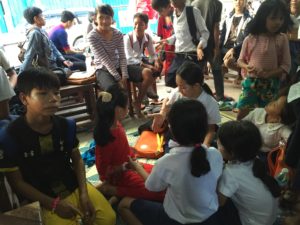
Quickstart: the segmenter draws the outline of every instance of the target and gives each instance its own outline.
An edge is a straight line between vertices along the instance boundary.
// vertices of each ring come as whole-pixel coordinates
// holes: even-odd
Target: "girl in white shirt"
[[[280,140],[287,141],[292,131],[290,127],[296,120],[291,104],[287,104],[287,96],[282,96],[277,99],[269,103],[266,107],[262,108],[256,108],[247,115],[247,116],[242,119],[250,121],[256,125],[260,131],[262,137],[263,143],[261,150],[264,154],[260,155],[264,155],[279,145]]]
[[[227,197],[231,199],[238,211],[242,225],[272,225],[276,218],[278,206],[277,199],[276,199],[280,194],[280,188],[274,179],[268,175],[264,164],[256,157],[262,145],[262,139],[258,128],[252,123],[248,121],[231,121],[222,125],[218,131],[218,147],[223,156],[224,160],[228,161],[225,167],[222,175],[219,181],[218,187],[219,195],[219,202],[221,206],[225,204]],[[226,224],[232,224],[229,220]]]
[[[145,187],[149,190],[158,192],[167,189],[163,204],[140,199],[124,198],[119,205],[119,210],[122,217],[128,225],[174,225],[185,224],[214,225],[218,225],[218,218],[216,214],[219,205],[216,191],[217,183],[222,171],[223,164],[221,154],[214,148],[207,148],[202,144],[208,128],[206,111],[203,105],[199,101],[193,100],[181,100],[174,103],[168,116],[168,120],[171,131],[175,139],[178,144],[171,149],[170,153],[166,154],[158,160],[153,169],[151,174],[147,174],[141,165],[134,161],[130,160],[131,167],[139,173],[145,180]]]
[[[173,104],[177,101],[181,99],[194,99],[202,103],[204,106],[208,115],[207,119],[208,121],[208,131],[203,142],[207,146],[209,147],[215,136],[216,129],[217,125],[221,122],[221,118],[217,101],[214,98],[212,92],[208,86],[204,81],[204,76],[202,70],[200,66],[192,62],[187,61],[182,64],[179,68],[176,73],[176,81],[177,87],[171,93],[163,102],[160,112],[152,115],[154,119],[152,124],[152,128],[154,132],[161,132],[161,128],[163,127],[166,116],[170,109]],[[185,112],[182,117],[186,116]]]

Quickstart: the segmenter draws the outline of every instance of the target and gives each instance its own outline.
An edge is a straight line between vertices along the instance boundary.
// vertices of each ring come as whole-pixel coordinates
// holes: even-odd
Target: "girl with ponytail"
[[[168,115],[168,120],[170,129],[175,141],[169,153],[165,155],[157,161],[150,175],[135,161],[129,160],[130,167],[145,179],[145,187],[150,191],[161,191],[167,189],[165,198],[163,204],[140,199],[127,198],[123,198],[119,205],[119,211],[126,224],[133,225],[143,224],[146,225],[177,225],[181,224],[210,225],[218,225],[218,218],[216,214],[219,206],[217,193],[216,191],[218,179],[221,174],[223,166],[223,161],[220,152],[214,148],[207,148],[202,144],[205,138],[208,128],[206,109],[201,102],[194,100],[179,100],[173,104]]]
[[[98,188],[103,194],[110,197],[113,196],[110,200],[111,204],[116,201],[117,197],[132,196],[130,197],[149,199],[157,201],[162,201],[164,197],[165,192],[151,192],[144,188],[144,180],[132,170],[128,170],[128,158],[129,156],[133,157],[134,155],[132,150],[129,145],[124,129],[120,121],[128,114],[128,101],[127,92],[118,85],[116,84],[109,88],[106,92],[100,92],[97,102],[97,119],[94,131],[94,137],[96,144],[95,154],[96,158],[96,167],[102,183]],[[143,164],[144,167],[147,172],[151,172],[153,166],[148,164]]]
[[[215,136],[217,124],[221,122],[221,119],[218,104],[214,98],[212,92],[208,86],[204,81],[204,76],[202,70],[200,66],[192,62],[187,61],[181,65],[178,69],[176,73],[176,82],[177,86],[164,101],[160,112],[152,115],[154,118],[152,125],[153,132],[160,132],[166,118],[166,116],[172,105],[177,101],[181,99],[193,99],[198,101],[202,103],[205,108],[207,112],[208,131],[203,142],[207,146],[209,147]],[[181,117],[185,117],[184,113]]]
[[[257,156],[262,145],[262,140],[259,129],[252,123],[248,121],[231,121],[223,124],[218,131],[218,147],[223,156],[224,160],[227,161],[222,175],[220,179],[218,188],[220,205],[224,205],[227,199],[230,198],[238,211],[241,222],[242,225],[272,225],[276,218],[278,206],[277,199],[280,194],[280,189],[275,180],[266,172],[266,166]],[[233,224],[231,220],[228,224]]]

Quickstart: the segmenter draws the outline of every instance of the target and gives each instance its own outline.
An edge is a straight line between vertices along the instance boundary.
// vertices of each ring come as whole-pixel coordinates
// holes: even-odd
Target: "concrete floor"
[[[225,79],[224,85],[225,95],[234,98],[236,102],[241,91],[241,86],[239,85],[234,84],[234,83],[232,79]],[[127,117],[123,122],[123,124],[127,131],[130,130],[130,131],[139,126],[139,125],[144,123],[147,119],[143,119],[133,118]],[[171,88],[166,87],[164,84],[164,78],[157,80],[157,89],[158,95],[160,96],[160,100],[168,96],[171,90]],[[88,129],[83,129],[84,131],[78,133],[78,137],[80,141],[81,144],[89,142],[92,138],[92,128]],[[212,76],[209,76],[209,78],[204,80],[209,86],[212,90],[214,93],[214,84]],[[235,116],[235,113],[227,112],[225,112],[231,114],[231,118]]]

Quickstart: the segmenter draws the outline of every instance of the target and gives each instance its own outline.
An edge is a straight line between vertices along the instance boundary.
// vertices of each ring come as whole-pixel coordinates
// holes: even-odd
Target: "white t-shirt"
[[[221,122],[221,118],[219,109],[217,101],[210,95],[208,94],[203,90],[196,100],[197,100],[203,104],[207,112],[208,116],[208,124],[217,124]],[[177,101],[178,100],[183,99],[187,99],[186,97],[182,96],[183,95],[179,92],[179,88],[177,87],[170,93],[169,100],[167,103],[167,105],[171,105]]]
[[[273,197],[271,193],[261,180],[258,178],[254,177],[252,170],[253,165],[253,161],[250,161],[242,163],[240,162],[226,164],[225,168],[219,182],[218,191],[232,200],[238,210],[241,221],[243,225],[272,225],[276,218],[278,208],[278,204],[277,199]]]
[[[292,131],[291,130],[290,127],[281,123],[267,123],[265,122],[267,114],[264,108],[256,108],[248,114],[243,120],[246,120],[250,121],[256,125],[260,131],[263,141],[263,145],[261,151],[265,152],[269,152],[271,150],[276,147],[278,147],[280,139],[283,138],[286,142]]]
[[[222,156],[218,150],[214,148],[210,148],[206,149],[207,156],[211,169],[207,174],[199,177],[195,177],[191,175],[191,170],[190,157],[194,147],[183,147],[179,146],[171,149],[170,152],[158,160],[151,173],[145,183],[146,188],[151,191],[161,191],[167,188],[166,196],[163,203],[165,211],[169,217],[183,224],[190,223],[198,223],[204,221],[218,210],[218,199],[216,191],[218,180],[222,172],[223,162]]]
[[[7,77],[6,73],[2,67],[0,67],[0,101],[8,100],[15,95],[15,93],[10,84]]]

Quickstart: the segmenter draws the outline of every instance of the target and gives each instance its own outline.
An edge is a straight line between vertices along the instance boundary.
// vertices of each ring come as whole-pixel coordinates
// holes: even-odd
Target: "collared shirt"
[[[241,221],[243,225],[272,225],[276,219],[278,208],[278,203],[266,186],[261,180],[253,175],[253,161],[243,162],[227,163],[221,177],[219,181],[218,188],[219,192],[225,196],[231,199],[238,210]]]
[[[215,99],[204,91],[203,90],[199,96],[198,96],[196,100],[202,103],[204,106],[207,112],[208,118],[208,124],[218,124],[221,122],[221,118],[219,109],[218,104]],[[178,87],[174,89],[173,90],[168,97],[169,101],[168,100],[167,105],[171,105],[177,101],[178,100],[186,98],[187,100],[187,98],[183,96],[180,92]]]
[[[167,190],[163,205],[165,211],[169,217],[183,224],[190,223],[198,223],[204,221],[218,210],[218,199],[216,191],[218,179],[222,173],[223,161],[221,154],[216,148],[210,148],[206,149],[203,145],[202,151],[206,151],[206,157],[210,165],[210,171],[206,174],[199,177],[194,177],[191,173],[190,157],[194,147],[188,147],[180,146],[171,149],[169,153],[160,158],[155,165],[151,173],[148,177],[145,183],[146,188],[151,191],[161,191],[167,188]]]
[[[171,37],[167,39],[169,44],[174,44],[175,42],[175,52],[187,52],[196,51],[197,47],[192,41],[192,37],[189,30],[189,26],[187,21],[186,8],[186,6],[180,15],[181,16],[176,16],[176,12],[174,10],[174,18],[173,25],[175,34],[171,36]],[[200,41],[198,46],[201,45],[203,50],[207,45],[207,43],[209,36],[209,31],[208,31],[203,18],[201,15],[201,11],[196,8],[193,8],[193,11],[197,29],[197,37]]]
[[[247,120],[250,121],[256,125],[260,131],[263,141],[263,145],[261,151],[265,152],[269,152],[272,148],[274,148],[278,146],[281,139],[282,137],[286,142],[292,131],[289,126],[283,124],[278,122],[279,123],[268,123],[266,122],[266,118],[267,114],[264,108],[256,108],[247,115],[243,120]]]
[[[157,59],[155,51],[153,44],[153,41],[150,35],[146,35],[145,33],[141,43],[141,45],[138,40],[135,32],[130,32],[130,33],[124,36],[124,42],[125,52],[127,60],[127,64],[130,65],[136,64],[140,64],[142,60],[145,56],[144,54],[144,50],[147,49],[149,56],[150,61]],[[130,39],[132,36],[132,44]]]

